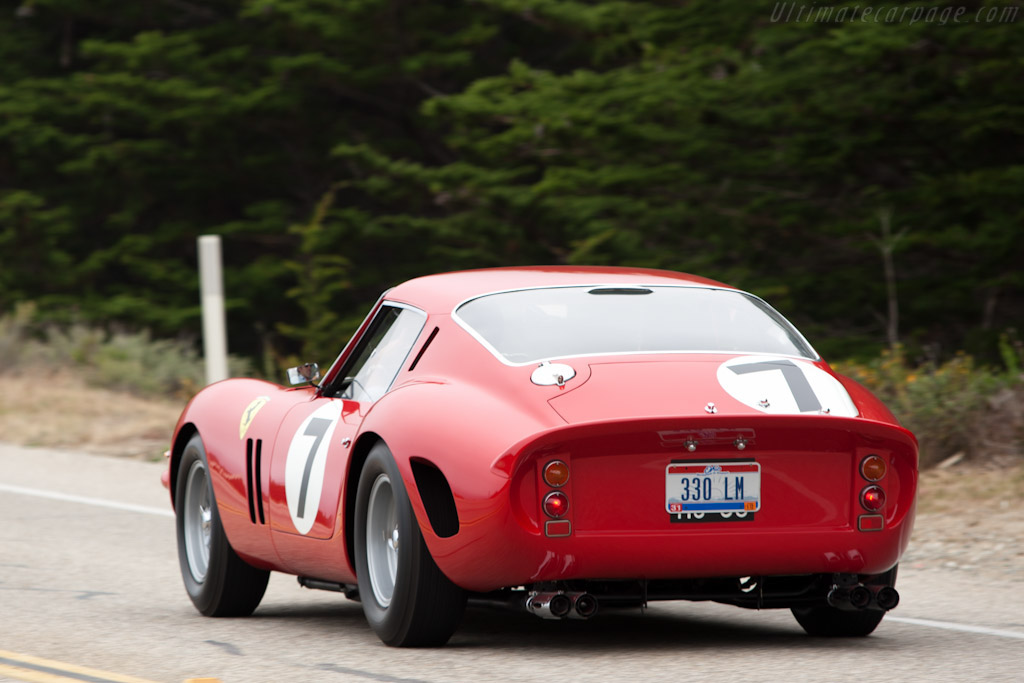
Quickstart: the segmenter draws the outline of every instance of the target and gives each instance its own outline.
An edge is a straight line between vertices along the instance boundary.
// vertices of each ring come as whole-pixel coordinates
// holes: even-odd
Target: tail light
[[[885,477],[887,470],[887,465],[884,459],[878,455],[872,454],[863,459],[860,466],[860,472],[862,477],[869,482],[875,482],[879,481]]]
[[[549,486],[557,488],[561,487],[568,481],[569,473],[568,465],[564,462],[560,460],[553,460],[545,465],[543,472],[543,479]]]
[[[886,494],[884,489],[877,483],[885,478],[888,466],[886,460],[877,454],[869,454],[861,460],[859,467],[860,477],[870,484],[862,489],[860,495],[860,503],[863,509],[870,513],[879,513],[885,507]],[[868,514],[858,517],[858,529],[862,531],[878,531],[884,527],[884,518],[882,514]]]
[[[569,501],[566,495],[559,491],[551,491],[543,500],[543,511],[550,517],[557,519],[562,517],[567,513],[569,505]]]
[[[885,492],[880,486],[872,485],[863,489],[861,493],[861,504],[864,509],[870,512],[876,512],[882,509],[885,503]]]
[[[550,460],[540,469],[541,489],[547,491],[541,501],[542,512],[549,518],[544,524],[544,534],[550,538],[565,537],[572,534],[572,523],[568,515],[570,506],[569,499],[570,493],[568,484],[570,476],[569,466],[566,458]]]

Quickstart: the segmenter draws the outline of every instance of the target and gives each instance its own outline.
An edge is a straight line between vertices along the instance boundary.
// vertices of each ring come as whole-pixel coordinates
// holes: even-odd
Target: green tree
[[[0,311],[32,298],[48,316],[73,307],[89,318],[126,320],[168,334],[198,330],[195,236],[211,232],[225,235],[232,348],[331,357],[379,291],[410,276],[454,268],[531,263],[606,263],[666,267],[721,278],[762,294],[801,325],[826,355],[869,353],[886,342],[893,291],[898,293],[899,327],[887,336],[939,356],[963,346],[977,354],[994,354],[997,334],[1024,318],[1020,189],[1023,178],[1024,91],[1020,90],[1020,2],[961,2],[969,22],[837,20],[862,3],[836,2],[830,21],[785,20],[768,0],[665,0],[596,2],[552,0],[210,0],[22,0],[0,18],[0,165]],[[995,21],[977,21],[977,9],[1001,8]],[[880,215],[889,216],[891,244],[882,239]],[[912,12],[939,6],[914,1],[901,6]]]
[[[1013,87],[1022,53],[1016,20],[997,23],[772,21],[773,2],[583,3],[490,2],[527,13],[559,42],[575,42],[589,63],[573,68],[544,62],[543,54],[514,60],[505,73],[479,79],[462,92],[429,99],[422,113],[436,125],[455,158],[442,166],[382,155],[370,145],[340,144],[334,152],[367,173],[360,185],[371,203],[378,234],[404,235],[418,230],[428,263],[461,266],[518,263],[621,263],[689,270],[731,281],[764,294],[812,332],[821,349],[830,353],[864,352],[885,342],[890,316],[883,254],[878,241],[880,212],[892,217],[892,234],[902,234],[888,255],[899,291],[900,335],[919,347],[936,344],[946,353],[971,340],[972,330],[988,328],[985,351],[993,351],[996,333],[1022,316],[1020,209],[1016,196],[1021,170],[1022,91]]]

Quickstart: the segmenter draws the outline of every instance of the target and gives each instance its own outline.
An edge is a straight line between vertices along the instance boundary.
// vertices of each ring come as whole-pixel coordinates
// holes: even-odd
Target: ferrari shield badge
[[[251,402],[243,412],[240,420],[239,433],[240,440],[244,438],[248,429],[256,415],[263,406],[271,400],[266,396],[260,396]]]

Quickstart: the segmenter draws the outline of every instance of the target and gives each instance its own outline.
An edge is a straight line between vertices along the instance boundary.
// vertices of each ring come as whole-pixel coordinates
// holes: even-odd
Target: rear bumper
[[[917,448],[912,435],[899,427],[860,419],[820,417],[723,417],[698,420],[644,420],[571,426],[531,439],[492,469],[478,474],[490,480],[492,495],[482,500],[452,484],[461,524],[457,535],[441,539],[425,527],[424,536],[435,560],[448,577],[466,589],[480,591],[551,581],[640,579],[653,580],[822,574],[881,574],[896,565],[910,540],[916,506]],[[761,508],[745,520],[676,522],[666,509],[666,467],[669,463],[752,460],[761,467]],[[888,498],[871,530],[862,532],[860,494],[866,483],[857,468],[867,454],[880,454],[890,466],[882,483]],[[548,532],[540,502],[550,489],[541,478],[542,467],[554,458],[567,463],[572,474],[562,490],[569,498],[569,511],[557,534]],[[692,438],[701,444],[694,452],[680,446]],[[744,434],[744,447],[737,452],[734,434]]]
[[[502,587],[554,581],[641,579],[649,580],[755,576],[783,576],[832,573],[881,574],[896,565],[909,542],[912,514],[902,524],[877,532],[861,532],[853,529],[801,532],[714,529],[712,524],[698,531],[690,527],[669,533],[617,533],[579,532],[560,539],[507,531],[494,537],[502,540],[492,543],[480,538],[473,549],[463,547],[450,555],[435,556],[440,567],[454,582],[472,591],[487,591]]]

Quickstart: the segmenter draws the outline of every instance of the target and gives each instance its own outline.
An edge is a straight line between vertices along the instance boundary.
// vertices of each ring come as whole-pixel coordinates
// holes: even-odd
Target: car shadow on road
[[[715,617],[649,610],[638,609],[606,611],[587,621],[568,620],[548,621],[529,614],[504,612],[485,609],[468,609],[459,629],[449,643],[449,647],[527,647],[531,649],[557,649],[568,647],[574,650],[607,650],[617,648],[633,650],[646,648],[658,649],[668,646],[712,647],[719,649],[741,643],[744,648],[760,642],[766,645],[797,644],[804,638],[799,631],[776,624],[752,624],[748,615],[738,611],[730,616]]]
[[[680,603],[670,607],[656,606],[650,609],[608,610],[589,620],[544,620],[524,612],[473,606],[468,607],[459,627],[447,645],[447,649],[468,650],[594,651],[603,653],[651,651],[682,647],[691,651],[764,648],[784,648],[794,651],[813,649],[817,651],[833,649],[847,652],[862,646],[876,653],[886,645],[887,638],[878,635],[867,638],[840,639],[814,638],[805,635],[787,610],[747,610],[719,605],[693,605],[692,612]],[[362,633],[373,639],[359,603],[342,599],[321,604],[274,605],[262,607],[250,618],[257,621],[271,621],[291,624],[295,629],[309,628],[319,633],[336,633],[340,629],[353,635]]]
[[[590,620],[542,620],[524,613],[511,613],[485,609],[469,609],[447,647],[457,649],[502,648],[560,651],[567,649],[598,652],[662,650],[668,647],[720,652],[732,648],[746,651],[757,647],[848,651],[859,646],[869,647],[877,653],[880,638],[831,639],[810,637],[804,634],[787,610],[751,611],[715,605],[701,607],[700,611],[690,615],[680,608],[665,609],[607,611]]]

